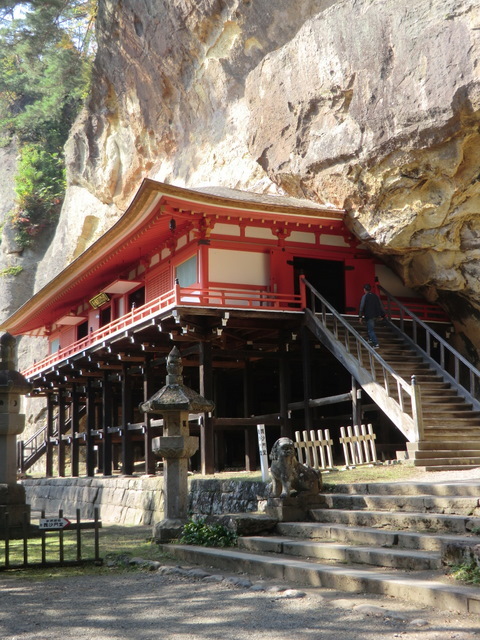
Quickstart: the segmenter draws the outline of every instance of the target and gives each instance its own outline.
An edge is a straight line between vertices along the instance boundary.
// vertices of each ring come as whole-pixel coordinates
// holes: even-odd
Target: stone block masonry
[[[26,499],[35,513],[44,509],[47,515],[57,514],[59,509],[63,509],[65,515],[74,516],[76,508],[80,509],[82,519],[93,518],[95,506],[100,509],[100,518],[106,524],[133,525],[151,525],[163,519],[163,476],[145,476],[140,477],[58,478],[26,479],[21,481],[26,491]],[[233,480],[197,479],[189,481],[189,512],[204,515],[227,513],[238,513],[256,511],[258,507],[258,499],[263,499],[266,494],[266,484],[262,482],[253,482]]]
[[[28,479],[21,481],[26,491],[26,500],[31,506],[33,512],[44,510],[48,514],[58,513],[58,509],[63,509],[65,515],[74,516],[76,509],[80,509],[82,519],[93,519],[95,506],[99,508],[101,520],[105,523],[124,525],[150,525],[163,515],[163,477],[125,477],[93,478],[56,478]]]

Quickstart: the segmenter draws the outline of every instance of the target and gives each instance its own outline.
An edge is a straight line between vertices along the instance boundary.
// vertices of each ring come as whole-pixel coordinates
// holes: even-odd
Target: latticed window
[[[168,266],[161,268],[149,278],[146,280],[146,302],[150,301],[160,296],[173,288],[173,283],[172,281],[170,267]]]

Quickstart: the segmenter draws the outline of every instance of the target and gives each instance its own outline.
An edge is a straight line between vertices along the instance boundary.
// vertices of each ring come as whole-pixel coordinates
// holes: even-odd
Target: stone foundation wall
[[[98,478],[57,478],[29,479],[21,481],[26,491],[26,501],[31,505],[32,511],[44,511],[49,515],[58,514],[58,510],[62,508],[66,515],[74,515],[76,508],[80,509],[82,519],[89,519],[93,517],[95,507],[99,507],[101,520],[105,523],[127,525],[149,525],[163,517],[163,477],[132,478],[122,477]]]
[[[66,478],[27,479],[22,481],[26,491],[26,501],[31,505],[32,511],[45,510],[47,515],[57,515],[59,509],[63,509],[65,515],[74,515],[76,508],[80,509],[82,519],[91,519],[94,514],[94,507],[99,507],[101,520],[106,524],[133,525],[150,525],[163,519],[163,476],[154,477]],[[266,484],[262,482],[206,479],[190,481],[189,512],[207,515],[223,513],[239,513],[257,510],[258,500],[265,496]]]
[[[200,479],[202,480],[192,480],[189,485],[190,491],[190,512],[198,514],[209,515],[227,513],[244,513],[258,510],[258,502],[265,498],[267,484],[263,482],[255,482],[235,480]]]

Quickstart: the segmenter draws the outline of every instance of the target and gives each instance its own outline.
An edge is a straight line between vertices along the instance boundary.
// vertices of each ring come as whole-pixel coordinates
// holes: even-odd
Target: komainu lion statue
[[[290,496],[292,491],[306,495],[318,495],[322,487],[322,480],[320,472],[299,462],[296,457],[294,442],[290,438],[282,437],[275,442],[270,453],[271,466],[270,471],[272,482],[270,486],[270,495],[273,497],[285,498]]]

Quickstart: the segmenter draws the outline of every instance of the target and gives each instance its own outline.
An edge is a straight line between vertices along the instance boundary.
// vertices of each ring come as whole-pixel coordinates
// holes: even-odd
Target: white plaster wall
[[[269,268],[269,255],[261,252],[252,252],[217,249],[211,249],[209,252],[209,278],[210,282],[216,282],[264,286],[268,286],[270,277]]]

